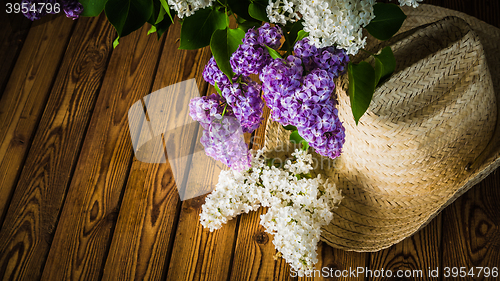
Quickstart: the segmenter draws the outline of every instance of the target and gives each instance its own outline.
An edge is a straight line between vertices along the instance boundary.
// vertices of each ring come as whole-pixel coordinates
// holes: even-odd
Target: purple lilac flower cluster
[[[250,168],[250,155],[242,137],[242,132],[252,132],[258,128],[261,122],[264,104],[260,95],[261,85],[250,79],[248,75],[260,73],[264,67],[272,61],[266,47],[277,48],[281,45],[282,30],[267,23],[256,30],[253,28],[247,31],[241,44],[229,60],[235,76],[231,81],[218,67],[214,58],[210,59],[203,72],[204,79],[212,85],[217,86],[220,91],[220,96],[214,94],[209,97],[193,99],[190,104],[190,114],[194,120],[199,122],[205,129],[201,141],[205,148],[206,154],[221,161],[233,169],[241,171]]]
[[[232,55],[230,59],[230,63],[233,70],[236,75],[248,76],[251,74],[259,74],[263,67],[269,63],[272,59],[267,51],[266,46],[275,49],[279,47],[281,43],[282,33],[280,28],[276,26],[272,28],[269,23],[266,23],[256,30],[253,28],[249,29],[245,35],[243,42]]]
[[[74,20],[78,18],[79,18],[79,16],[83,11],[83,5],[77,0],[59,0],[64,11],[67,17]]]
[[[307,38],[298,41],[294,47],[294,55],[290,55],[285,59],[277,59],[265,67],[259,76],[263,84],[263,95],[266,102],[272,111],[271,116],[274,120],[284,125],[291,125],[296,126],[300,134],[319,154],[332,158],[339,157],[345,138],[344,128],[338,117],[338,112],[336,108],[336,100],[331,96],[335,87],[333,80],[344,71],[349,59],[346,53],[342,50],[331,47],[318,49],[309,43]]]
[[[83,7],[81,3],[77,0],[22,0],[21,5],[26,4],[25,6],[28,7],[28,11],[25,13],[23,13],[26,17],[32,21],[37,20],[48,14],[56,14],[54,7],[57,2],[60,6],[60,7],[65,13],[67,17],[73,19],[77,19],[83,11]],[[40,9],[38,3],[52,4],[50,11],[46,8]]]
[[[190,115],[194,120],[199,122],[201,126],[205,129],[200,140],[205,149],[205,153],[209,156],[221,161],[226,165],[237,171],[242,171],[250,168],[250,154],[243,138],[243,133],[239,122],[232,111],[231,107],[227,105],[222,97],[216,94],[192,99],[189,105]]]
[[[213,118],[220,120],[222,118],[222,113],[226,116],[234,116],[230,108],[229,108],[225,107],[224,100],[220,96],[216,94],[211,95],[202,97],[194,98],[190,101],[189,107],[190,111],[190,115],[195,121],[199,122],[204,129],[208,129]],[[224,107],[226,111],[224,114]]]
[[[247,170],[251,167],[251,155],[245,142],[243,137],[243,133],[240,125],[237,119],[233,117],[224,115],[224,118],[212,121],[210,127],[204,131],[200,140],[205,149],[205,153],[209,156],[220,161],[232,169],[239,172]]]
[[[246,76],[235,76],[231,84],[227,77],[217,66],[214,58],[212,57],[204,69],[203,76],[206,81],[213,85],[217,84],[217,86],[221,91],[223,98],[231,108],[241,125],[244,132],[253,132],[261,124],[263,108],[264,104],[260,97],[261,86]]]
[[[227,101],[229,105],[230,105],[244,132],[254,132],[259,126],[262,119],[263,107],[264,105],[260,96],[261,86],[247,77],[243,76],[240,79],[239,83],[236,83],[225,85],[222,90],[222,95]]]

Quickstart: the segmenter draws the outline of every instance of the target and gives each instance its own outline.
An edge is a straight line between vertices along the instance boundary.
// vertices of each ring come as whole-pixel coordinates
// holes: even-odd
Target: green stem
[[[227,102],[224,107],[223,114],[222,112],[222,117],[224,117],[226,110],[227,106]]]
[[[224,4],[219,0],[217,0],[217,1],[220,5],[224,7],[226,16],[226,26],[229,27],[229,17],[227,16],[228,14],[228,6]]]

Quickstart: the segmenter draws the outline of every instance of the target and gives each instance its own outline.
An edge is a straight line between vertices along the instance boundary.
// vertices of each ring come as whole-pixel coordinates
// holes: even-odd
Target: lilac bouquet
[[[190,112],[193,119],[199,122],[205,129],[202,140],[207,154],[238,171],[249,169],[250,161],[247,150],[241,149],[244,145],[242,138],[220,138],[219,135],[230,134],[225,126],[218,125],[228,118],[239,123],[243,132],[251,133],[258,128],[262,119],[263,105],[262,96],[271,111],[271,118],[285,126],[291,126],[317,153],[334,159],[340,155],[345,136],[342,124],[338,117],[335,98],[333,92],[335,85],[333,80],[345,71],[349,58],[345,51],[334,47],[317,48],[305,38],[296,42],[293,53],[286,58],[272,58],[267,48],[274,50],[281,47],[282,29],[267,23],[257,29],[252,28],[247,31],[242,41],[229,60],[235,75],[231,80],[219,69],[214,58],[210,59],[203,73],[204,79],[218,89],[219,95],[213,93],[210,97],[196,98],[190,104]],[[249,74],[258,74],[263,86],[250,79]],[[221,153],[222,148],[235,153]],[[220,142],[215,145],[215,139]],[[220,148],[214,150],[215,146]],[[240,143],[235,142],[239,139]]]

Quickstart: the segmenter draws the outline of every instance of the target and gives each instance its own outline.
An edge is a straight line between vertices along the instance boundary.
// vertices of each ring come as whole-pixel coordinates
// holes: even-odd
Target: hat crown
[[[394,74],[376,90],[372,103],[367,112],[360,120],[359,126],[355,125],[347,92],[347,77],[340,77],[336,82],[336,92],[339,102],[339,115],[346,128],[346,140],[343,153],[336,161],[334,167],[326,173],[342,191],[344,198],[339,206],[333,211],[334,217],[331,223],[323,228],[322,240],[333,247],[357,251],[376,251],[390,246],[413,234],[427,223],[445,207],[500,166],[500,124],[496,124],[499,109],[492,87],[500,100],[500,56],[498,52],[500,39],[500,30],[465,14],[450,10],[423,4],[417,8],[401,7],[408,17],[404,23],[400,34],[395,39],[382,42],[368,36],[366,49],[374,53],[387,45],[391,45],[399,65]],[[277,149],[271,156],[278,156],[289,150],[288,143],[290,133],[275,121],[267,120],[265,147],[272,150]],[[454,15],[466,20],[473,30],[460,19],[452,18],[433,22],[449,15]],[[333,162],[316,155],[322,168]],[[360,53],[351,60],[355,62],[367,58]],[[415,40],[411,48],[405,48],[404,42]],[[486,63],[492,71],[490,76]],[[397,86],[402,90],[396,93]],[[475,33],[480,36],[480,43]]]
[[[343,149],[343,153],[337,162],[345,173],[336,176],[343,177],[348,181],[360,183],[364,189],[379,193],[412,195],[416,192],[430,192],[440,182],[464,177],[467,166],[471,164],[485,148],[492,136],[496,122],[496,100],[483,49],[476,35],[462,19],[449,17],[435,23],[406,32],[376,47],[380,49],[387,45],[391,45],[397,62],[397,68],[393,75],[375,91],[370,107],[356,126],[350,108],[350,102],[347,92],[347,80],[344,76],[337,85],[336,92],[339,102],[339,116],[343,122],[346,130],[346,142]]]

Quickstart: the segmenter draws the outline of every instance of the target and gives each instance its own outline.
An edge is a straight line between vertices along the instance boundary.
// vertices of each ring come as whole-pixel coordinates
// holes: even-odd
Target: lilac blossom
[[[70,18],[74,20],[78,18],[79,18],[79,16],[83,11],[83,5],[77,0],[59,0],[61,4],[63,10],[68,18]]]
[[[268,52],[264,47],[257,45],[253,45],[241,44],[237,49],[232,55],[230,59],[230,63],[233,70],[236,75],[248,76],[251,74],[258,74],[262,69],[266,65],[270,62],[271,58]]]
[[[236,118],[228,116],[224,116],[222,119],[211,118],[210,124],[208,129],[204,130],[200,142],[204,145],[206,154],[215,159],[220,161],[232,169],[239,172],[244,171],[250,168],[251,156],[243,137],[243,133],[240,124]]]
[[[207,97],[192,98],[189,105],[190,112],[190,116],[204,128],[200,141],[204,147],[207,155],[223,163],[234,170],[241,171],[248,169],[250,165],[250,155],[246,144],[243,138],[243,132],[239,122],[235,117],[231,107],[227,105],[226,101],[220,96],[215,93]]]
[[[282,34],[281,28],[278,26],[271,27],[270,23],[265,23],[265,24],[258,28],[258,34],[257,41],[260,45],[264,46],[265,45],[271,48],[276,49],[281,46],[281,41],[280,41],[283,35]]]
[[[236,81],[231,84],[225,84],[221,89],[223,97],[227,100],[228,104],[232,107],[234,114],[239,121],[242,127],[244,132],[252,132],[260,126],[262,119],[263,108],[264,104],[260,96],[260,85],[253,81],[248,77],[242,76],[239,81]]]
[[[344,128],[338,117],[338,112],[336,108],[337,103],[333,93],[335,85],[333,80],[343,72],[348,61],[348,57],[344,51],[331,47],[318,49],[309,43],[307,39],[302,39],[294,47],[294,56],[290,56],[285,59],[276,59],[264,68],[260,75],[263,85],[263,96],[271,111],[271,118],[283,125],[292,125],[297,127],[300,135],[321,155],[334,158],[339,156],[345,140]]]
[[[216,82],[219,87],[221,84],[225,84],[229,83],[229,80],[225,74],[219,69],[217,65],[214,57],[212,57],[209,61],[205,67],[202,75],[203,75],[204,80],[211,84],[211,85],[215,85]]]

